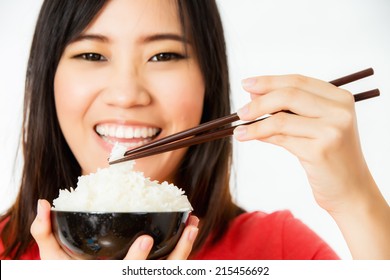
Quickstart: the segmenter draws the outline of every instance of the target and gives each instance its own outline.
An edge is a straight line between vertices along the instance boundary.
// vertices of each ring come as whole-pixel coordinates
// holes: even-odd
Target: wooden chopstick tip
[[[372,98],[380,96],[380,90],[378,89],[372,89],[374,90],[370,90],[353,95],[355,100],[355,102],[357,102]]]

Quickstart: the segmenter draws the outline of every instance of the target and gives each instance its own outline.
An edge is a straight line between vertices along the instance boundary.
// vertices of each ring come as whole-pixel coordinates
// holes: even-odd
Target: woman
[[[230,113],[228,71],[223,31],[216,6],[213,1],[134,1],[120,0],[114,1],[45,1],[37,24],[28,67],[25,102],[23,143],[25,163],[22,176],[21,189],[15,204],[2,218],[1,240],[4,248],[2,257],[36,259],[63,259],[70,258],[60,249],[51,232],[49,204],[58,194],[58,188],[74,186],[78,176],[93,172],[99,167],[107,166],[107,156],[115,140],[133,147]],[[305,169],[318,204],[332,215],[342,231],[355,258],[389,258],[389,244],[385,237],[389,232],[389,209],[369,173],[360,148],[351,94],[322,81],[300,76],[253,77],[244,81],[242,86],[252,95],[253,101],[238,111],[241,120],[250,120],[266,114],[290,109],[295,115],[281,112],[258,124],[236,129],[235,138],[241,141],[256,139],[282,146],[298,157]],[[228,138],[188,148],[138,160],[135,168],[142,170],[147,176],[160,181],[166,180],[184,188],[195,210],[195,216],[185,230],[176,248],[168,258],[221,259],[288,259],[337,258],[334,252],[316,235],[287,212],[265,213],[246,213],[232,202],[229,187],[231,156],[231,143]],[[151,237],[141,236],[130,249],[125,259],[145,259],[152,245]],[[361,231],[359,221],[364,221],[367,227]]]

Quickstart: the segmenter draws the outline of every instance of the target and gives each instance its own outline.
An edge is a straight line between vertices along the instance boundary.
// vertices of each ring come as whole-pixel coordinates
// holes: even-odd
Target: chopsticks
[[[240,125],[248,125],[268,118],[269,116],[262,117],[253,121],[243,123],[233,126],[223,127],[239,120],[237,113],[233,113],[233,114],[210,121],[184,131],[180,132],[174,134],[133,149],[126,152],[122,158],[109,162],[109,165],[136,159],[170,151],[223,138],[232,135],[235,128]],[[330,83],[338,87],[364,78],[374,74],[373,68],[369,68],[329,82]],[[379,89],[368,90],[354,95],[355,102],[375,97],[380,95]]]

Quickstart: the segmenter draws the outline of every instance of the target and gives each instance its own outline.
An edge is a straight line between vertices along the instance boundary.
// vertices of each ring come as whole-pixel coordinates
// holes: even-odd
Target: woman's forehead
[[[160,33],[179,34],[181,33],[182,29],[178,13],[177,4],[175,0],[134,0],[130,1],[126,0],[116,0],[114,1],[109,1],[86,29],[83,33],[90,33],[107,34],[120,37],[126,34],[132,35],[145,33],[146,34]]]

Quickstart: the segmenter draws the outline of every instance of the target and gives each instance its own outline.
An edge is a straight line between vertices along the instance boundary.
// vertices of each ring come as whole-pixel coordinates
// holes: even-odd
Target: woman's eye
[[[87,61],[97,62],[100,61],[105,61],[107,60],[104,56],[97,53],[82,53],[84,54],[77,55],[76,58],[81,58]]]
[[[176,60],[182,59],[183,57],[182,55],[175,53],[160,53],[158,54],[153,56],[150,60],[150,61],[155,62],[160,62]]]

